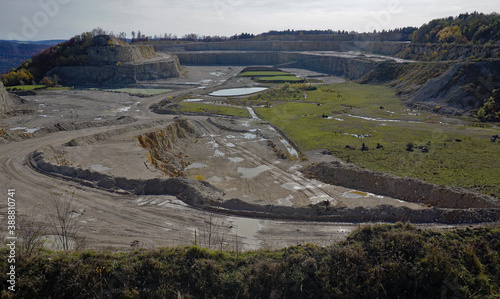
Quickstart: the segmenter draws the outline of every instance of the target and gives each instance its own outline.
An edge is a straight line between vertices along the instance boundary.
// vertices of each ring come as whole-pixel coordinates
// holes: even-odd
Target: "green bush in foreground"
[[[16,265],[17,281],[15,297],[23,298],[95,298],[100,297],[129,298],[216,298],[455,298],[498,298],[500,294],[500,226],[440,232],[421,230],[411,225],[396,224],[368,226],[360,229],[349,236],[345,242],[325,247],[310,245],[291,247],[273,251],[259,251],[242,253],[213,251],[194,246],[183,248],[166,248],[117,253],[87,251],[71,253],[60,253],[41,251],[31,256],[19,256]],[[7,289],[6,271],[2,271],[0,278],[3,290],[2,297],[14,297]],[[1,259],[2,269],[7,269],[6,259]],[[7,249],[2,249],[2,255],[7,257]]]

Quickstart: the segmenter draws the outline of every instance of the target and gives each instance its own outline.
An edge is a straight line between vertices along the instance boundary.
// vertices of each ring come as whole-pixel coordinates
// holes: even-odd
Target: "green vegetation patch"
[[[293,82],[291,83],[298,82],[304,82],[304,80],[295,76],[291,75],[293,76],[277,76],[265,77],[261,77],[256,80],[257,82],[266,83],[280,83]]]
[[[182,108],[178,111],[187,112],[206,113],[217,114],[230,115],[244,117],[249,117],[249,111],[245,108],[241,108],[222,105],[207,104],[201,103],[182,103]]]
[[[172,91],[173,90],[167,89],[158,89],[152,88],[148,89],[144,88],[122,88],[118,89],[103,89],[106,91],[111,91],[127,93],[131,94],[146,95],[156,95],[161,94]]]
[[[240,77],[257,77],[284,76],[288,76],[293,75],[287,72],[281,71],[246,71],[248,72],[243,72],[238,75]]]
[[[210,298],[267,298],[273,293],[285,298],[497,298],[500,294],[500,226],[454,230],[445,233],[418,229],[411,224],[366,226],[352,233],[345,242],[323,247],[308,244],[275,250],[262,250],[250,252],[227,252],[204,249],[197,246],[138,250],[118,253],[86,251],[64,253],[39,250],[30,255],[19,253],[16,258],[16,294],[8,292],[8,271],[0,272],[0,285],[3,290],[2,297],[37,298]],[[0,268],[8,269],[7,259],[0,259]],[[9,256],[9,249],[4,245],[0,251],[3,256]]]
[[[6,90],[9,91],[27,91],[32,90],[45,88],[47,86],[43,85],[15,85],[17,86],[12,86],[6,87]]]
[[[490,142],[490,136],[499,133],[487,127],[483,128],[474,126],[477,122],[465,119],[451,119],[425,112],[411,111],[396,97],[393,90],[387,87],[346,83],[336,85],[320,86],[315,90],[303,91],[292,85],[287,89],[276,89],[268,92],[277,95],[274,102],[267,92],[253,98],[265,99],[271,108],[259,108],[255,110],[263,120],[267,120],[278,127],[303,150],[328,149],[336,156],[344,160],[372,170],[390,173],[394,175],[414,177],[431,183],[465,188],[475,191],[500,196],[500,144]]]
[[[41,90],[67,90],[72,88],[73,87],[56,86],[36,85],[18,85],[16,86],[12,86],[6,87],[7,92],[8,91],[22,91]]]

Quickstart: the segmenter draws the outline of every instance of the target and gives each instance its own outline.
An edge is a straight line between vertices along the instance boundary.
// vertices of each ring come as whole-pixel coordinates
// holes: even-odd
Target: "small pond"
[[[267,89],[269,89],[265,87],[248,87],[244,88],[240,88],[224,89],[213,92],[208,95],[215,96],[240,96],[247,95],[263,91]]]

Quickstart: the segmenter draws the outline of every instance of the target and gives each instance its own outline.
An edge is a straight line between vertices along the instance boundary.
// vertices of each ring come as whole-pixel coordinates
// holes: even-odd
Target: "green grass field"
[[[249,71],[241,73],[237,76],[242,77],[258,77],[277,76],[288,76],[293,75],[287,72],[281,71]]]
[[[259,108],[255,111],[265,120],[269,121],[284,131],[302,150],[329,149],[338,157],[344,160],[372,170],[387,172],[395,175],[414,177],[431,183],[462,187],[481,192],[500,196],[500,144],[490,142],[489,136],[498,134],[498,129],[477,127],[473,120],[447,118],[425,112],[409,111],[389,87],[345,83],[336,85],[322,86],[313,91],[303,91],[308,96],[299,100],[271,102],[273,108]],[[429,150],[428,154],[417,148],[410,152],[406,150],[408,142],[418,146],[426,146]],[[361,151],[363,143],[368,147],[369,151]],[[375,149],[379,143],[383,148]],[[325,120],[324,115],[330,118]]]
[[[218,105],[199,103],[182,103],[183,108],[179,111],[186,112],[209,113],[217,114],[230,115],[238,116],[243,117],[249,117],[249,111],[245,108],[240,108],[228,106]]]
[[[44,85],[19,85],[17,86],[12,86],[6,87],[6,90],[9,91],[28,91],[37,89],[52,90],[64,90],[71,89],[71,87],[56,86],[52,87],[48,87]]]
[[[257,79],[256,80],[257,82],[266,83],[284,83],[289,82],[294,83],[299,82],[303,82],[304,80],[295,76],[291,75],[287,76],[276,76],[264,77],[260,77]]]
[[[172,91],[173,90],[168,89],[146,88],[122,88],[118,89],[104,89],[102,90],[109,91],[120,92],[132,94],[145,95],[156,95]]]

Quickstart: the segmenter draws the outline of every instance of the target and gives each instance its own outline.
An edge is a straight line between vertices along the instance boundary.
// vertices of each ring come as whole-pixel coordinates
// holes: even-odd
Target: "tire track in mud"
[[[270,168],[267,172],[279,183],[281,187],[293,192],[299,192],[313,204],[317,203],[321,201],[328,200],[333,205],[339,204],[335,197],[319,187],[322,183],[311,180],[301,176],[299,173],[293,174],[276,166],[275,164],[264,158],[260,157],[255,153],[240,145],[232,143],[234,146],[229,147],[223,138],[217,138],[221,134],[207,121],[195,121],[198,125],[199,128],[217,144],[223,146],[229,153],[242,156],[245,160],[249,161],[257,167],[263,165]],[[316,202],[312,200],[316,198]]]

